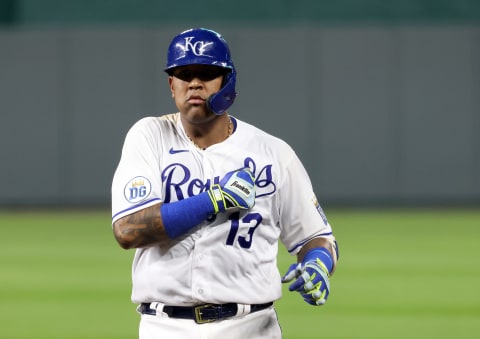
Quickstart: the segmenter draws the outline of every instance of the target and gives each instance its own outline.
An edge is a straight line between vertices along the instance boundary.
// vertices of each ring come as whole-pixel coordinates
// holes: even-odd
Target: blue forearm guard
[[[173,239],[187,232],[192,228],[198,225],[204,221],[215,212],[210,198],[208,192],[204,192],[200,194],[183,200],[170,203],[161,204],[160,210],[164,227],[168,236]]]

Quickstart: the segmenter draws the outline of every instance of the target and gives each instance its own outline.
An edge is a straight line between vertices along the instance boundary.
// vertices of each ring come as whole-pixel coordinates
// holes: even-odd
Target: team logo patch
[[[146,178],[141,176],[137,176],[129,181],[126,185],[124,189],[124,195],[127,201],[131,203],[137,203],[142,201],[150,195],[151,191],[151,185],[150,181]]]
[[[323,221],[325,225],[329,224],[325,214],[316,197],[315,196],[312,200],[318,212],[322,218]]]

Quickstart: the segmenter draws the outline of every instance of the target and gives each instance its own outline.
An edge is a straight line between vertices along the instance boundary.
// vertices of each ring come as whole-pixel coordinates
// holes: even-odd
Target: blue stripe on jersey
[[[151,199],[136,205],[132,206],[117,213],[113,216],[112,215],[112,220],[117,216],[126,212],[130,210],[135,209],[142,206],[150,203],[154,201],[161,201],[161,199],[157,198],[153,198],[155,199]]]
[[[333,234],[332,232],[328,232],[328,233],[315,234],[315,235],[299,243],[292,248],[287,251],[290,253],[292,253],[293,252],[300,247],[301,247],[311,240],[315,238],[324,236],[328,236]]]

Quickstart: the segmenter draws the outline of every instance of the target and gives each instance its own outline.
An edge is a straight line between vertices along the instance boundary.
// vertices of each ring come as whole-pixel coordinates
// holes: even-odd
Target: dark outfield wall
[[[200,2],[187,0],[181,1],[137,0],[41,0],[0,0],[0,20],[22,24],[51,24],[132,22],[155,23],[192,23],[192,21],[213,20],[242,24],[256,22],[264,24],[275,22],[285,23],[298,22],[416,22],[470,22],[480,20],[480,3],[476,0],[312,0],[270,0],[256,1],[252,0],[234,1],[205,0]]]
[[[229,41],[238,70],[238,98],[230,113],[281,137],[294,147],[310,173],[320,200],[327,204],[379,204],[459,203],[478,204],[480,199],[480,27],[474,23],[403,23],[396,25],[378,22],[341,24],[300,22],[285,24],[274,23],[250,25],[240,19],[235,25],[204,19],[203,24],[221,32]],[[0,174],[3,180],[0,196],[0,205],[108,204],[111,180],[126,131],[138,118],[175,111],[162,69],[165,62],[165,50],[172,36],[189,26],[184,22],[96,25],[79,21],[74,25],[47,22],[44,16],[24,6],[34,6],[35,1],[22,1],[23,10],[0,31]],[[54,1],[41,1],[46,6]]]

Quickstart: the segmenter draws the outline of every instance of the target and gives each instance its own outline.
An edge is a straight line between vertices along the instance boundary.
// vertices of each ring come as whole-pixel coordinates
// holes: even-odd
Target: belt
[[[243,315],[259,311],[267,308],[273,305],[273,301],[265,304],[243,305],[234,303],[220,304],[208,304],[189,307],[179,306],[163,306],[162,310],[159,306],[155,308],[151,308],[151,303],[143,303],[138,307],[138,311],[142,314],[157,315],[157,310],[166,314],[172,318],[190,319],[199,324],[206,323],[233,317],[239,315]]]

